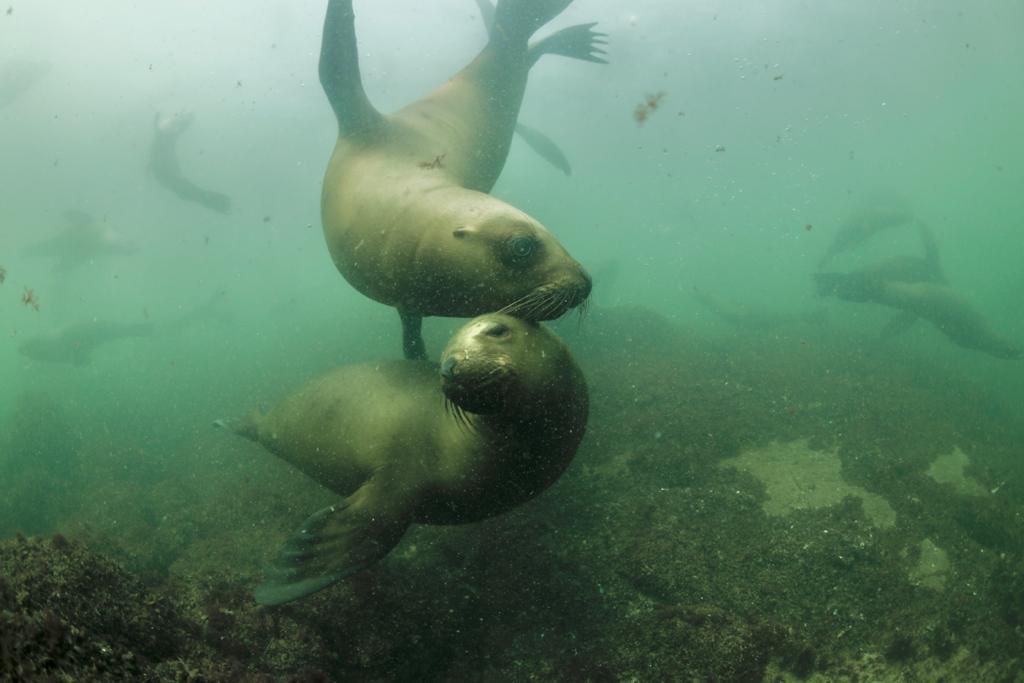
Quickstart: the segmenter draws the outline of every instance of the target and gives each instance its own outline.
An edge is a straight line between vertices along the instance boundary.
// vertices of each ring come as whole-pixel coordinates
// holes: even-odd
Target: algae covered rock
[[[148,678],[148,663],[177,656],[188,632],[185,624],[177,617],[168,601],[147,590],[140,582],[115,563],[59,535],[49,538],[28,540],[22,537],[0,542],[0,679],[93,680],[139,680]]]

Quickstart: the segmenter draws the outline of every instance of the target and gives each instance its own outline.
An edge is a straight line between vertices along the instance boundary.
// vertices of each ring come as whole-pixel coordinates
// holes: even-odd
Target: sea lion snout
[[[488,414],[502,410],[506,404],[515,373],[508,346],[515,344],[514,340],[521,328],[533,327],[531,323],[498,314],[479,317],[466,324],[452,339],[442,355],[439,373],[443,392],[446,398],[465,410],[473,413]]]

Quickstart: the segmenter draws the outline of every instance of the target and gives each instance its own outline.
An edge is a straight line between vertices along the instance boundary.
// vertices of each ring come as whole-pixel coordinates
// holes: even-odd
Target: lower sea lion
[[[528,42],[534,32],[565,9],[572,0],[501,0],[495,10],[488,43],[471,63],[432,93],[387,117],[371,106],[363,88],[359,69],[352,0],[329,0],[325,21],[319,69],[321,83],[338,120],[339,136],[323,180],[322,221],[327,246],[338,270],[360,293],[398,309],[403,327],[403,349],[407,358],[426,358],[420,331],[422,316],[468,317],[499,309],[534,320],[555,319],[586,300],[592,286],[589,276],[544,226],[523,212],[487,194],[501,173],[510,147],[530,68],[543,54],[558,54],[599,63],[603,38],[590,23],[566,28],[530,46]]]
[[[314,380],[265,415],[254,415],[238,424],[234,431],[259,443],[324,486],[347,498],[311,516],[282,548],[255,596],[260,604],[280,604],[311,594],[378,561],[398,543],[409,524],[453,524],[479,521],[518,506],[548,488],[568,466],[584,434],[588,413],[588,394],[584,377],[565,345],[542,325],[502,314],[488,314],[470,321],[453,336],[442,356],[441,368],[423,361],[395,361],[341,367]]]

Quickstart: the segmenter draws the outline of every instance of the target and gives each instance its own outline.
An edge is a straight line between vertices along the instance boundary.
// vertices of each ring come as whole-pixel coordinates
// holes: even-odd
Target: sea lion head
[[[500,413],[540,413],[546,404],[564,403],[572,400],[567,395],[578,397],[586,393],[581,372],[565,346],[556,336],[540,324],[501,313],[480,316],[470,321],[454,334],[442,354],[440,373],[443,393],[448,400],[467,412],[485,415]]]
[[[440,289],[452,292],[463,299],[462,315],[476,315],[483,311],[501,311],[529,320],[538,321],[555,319],[585,302],[590,295],[592,284],[590,276],[545,227],[525,213],[493,198],[487,198],[483,203],[473,201],[452,218],[443,246],[445,265],[440,276],[447,280],[447,287],[432,288],[434,297]]]

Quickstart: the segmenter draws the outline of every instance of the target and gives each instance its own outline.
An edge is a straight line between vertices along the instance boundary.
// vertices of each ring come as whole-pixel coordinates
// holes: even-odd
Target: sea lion
[[[137,247],[125,241],[109,226],[99,224],[92,215],[76,210],[66,210],[63,215],[68,225],[53,236],[30,246],[27,250],[28,255],[53,259],[53,267],[56,272],[67,273],[104,257],[137,253]]]
[[[364,295],[398,309],[403,329],[403,348],[406,358],[426,358],[420,330],[424,315],[468,317],[499,309],[535,320],[555,319],[586,300],[592,286],[589,276],[542,224],[523,212],[487,194],[497,180],[507,156],[530,68],[544,54],[558,54],[601,63],[603,37],[588,24],[566,28],[531,46],[527,43],[532,34],[568,6],[572,0],[502,0],[496,8],[490,40],[475,59],[436,91],[386,117],[369,103],[361,82],[351,0],[330,0],[326,14],[319,68],[320,81],[337,118],[339,135],[324,177],[321,208],[324,234],[333,262],[348,282]]]
[[[978,311],[966,300],[943,282],[923,280],[911,281],[880,277],[869,271],[846,273],[816,273],[815,277],[819,294],[835,296],[846,301],[878,303],[901,311],[904,315],[888,325],[884,336],[888,336],[919,318],[926,319],[958,346],[985,352],[998,358],[1012,360],[1021,358],[1024,349],[997,335]]]
[[[840,227],[818,265],[819,270],[825,268],[833,259],[850,251],[860,248],[882,232],[914,221],[914,215],[908,203],[902,198],[895,196],[875,197],[873,202],[867,202],[856,208]]]
[[[410,524],[459,524],[479,521],[520,505],[548,488],[568,466],[583,436],[588,416],[588,392],[582,373],[563,342],[542,325],[502,314],[488,314],[471,320],[454,334],[444,351],[440,367],[423,361],[395,361],[342,367],[315,379],[265,415],[253,415],[234,426],[237,433],[258,442],[327,488],[347,498],[314,514],[285,543],[256,593],[258,603],[282,604],[319,590],[378,561],[394,547]]]
[[[59,364],[69,364],[80,367],[90,363],[95,350],[110,343],[129,338],[146,337],[177,333],[207,321],[224,322],[231,319],[228,311],[222,310],[221,301],[222,292],[216,292],[204,303],[162,322],[124,323],[93,318],[77,322],[51,334],[28,337],[18,347],[18,353],[35,361]]]
[[[148,169],[158,183],[180,199],[197,204],[218,213],[229,214],[231,210],[231,198],[220,192],[201,187],[185,176],[181,170],[177,152],[177,144],[180,137],[193,123],[194,115],[190,112],[180,112],[166,117],[157,114],[154,119],[153,137],[149,150]]]
[[[152,324],[138,323],[132,324],[98,320],[87,320],[72,325],[52,335],[30,337],[19,345],[18,352],[32,360],[51,363],[65,363],[77,366],[84,366],[90,362],[92,352],[99,347],[126,338],[150,336],[153,332]]]

